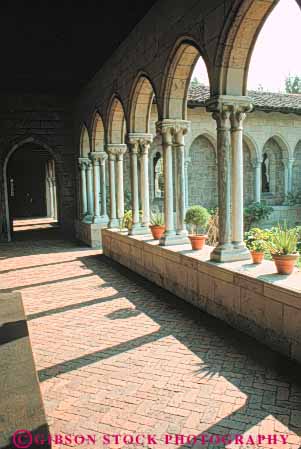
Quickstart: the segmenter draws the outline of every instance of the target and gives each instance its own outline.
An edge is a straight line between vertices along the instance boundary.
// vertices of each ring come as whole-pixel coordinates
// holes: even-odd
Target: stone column
[[[250,255],[243,242],[243,148],[242,141],[243,135],[242,125],[245,112],[251,111],[251,99],[247,97],[243,97],[223,95],[209,99],[206,103],[207,110],[213,112],[213,117],[217,123],[217,151],[218,173],[218,196],[219,218],[219,244],[211,254],[211,259],[215,261],[223,262],[248,259]],[[232,168],[230,153],[232,145]],[[232,194],[232,212],[231,209],[231,192]],[[231,124],[231,140],[230,137],[230,122]]]
[[[109,164],[109,175],[110,197],[110,213],[109,228],[119,228],[119,222],[117,218],[116,201],[116,184],[115,173],[116,151],[116,146],[113,144],[108,144],[107,147],[108,156]]]
[[[293,193],[293,168],[294,160],[295,159],[291,158],[289,159],[288,160],[288,193]]]
[[[116,149],[116,161],[117,159],[116,166],[117,188],[117,217],[119,221],[119,222],[123,219],[124,213],[124,188],[123,165],[123,160],[124,154],[127,150],[127,146],[124,144],[120,144]]]
[[[149,233],[150,213],[149,185],[149,150],[152,140],[152,135],[146,135],[139,140],[140,148],[140,157],[141,179],[141,196],[142,218],[142,229],[145,233]]]
[[[94,224],[98,224],[101,222],[100,209],[100,152],[94,152],[89,154],[92,161],[93,167],[93,184],[94,190],[93,188],[94,194],[93,198],[94,204],[94,211],[93,220],[92,220]]]
[[[87,204],[87,214],[84,219],[85,224],[86,223],[92,223],[93,215],[94,211],[93,184],[93,171],[92,162],[91,160],[87,158],[86,163],[86,174]]]
[[[262,163],[260,160],[256,160],[254,164],[255,174],[255,202],[259,202],[258,203],[261,201],[262,183]]]
[[[188,168],[191,161],[191,158],[186,157],[185,162],[185,172],[184,170],[185,176],[185,208],[186,210],[189,206],[189,191],[188,174]]]
[[[149,195],[149,150],[153,137],[151,134],[143,133],[128,133],[128,139],[131,161],[131,179],[132,201],[132,213],[133,219],[132,228],[130,231],[130,235],[141,234],[145,234],[149,233],[150,209],[149,202],[150,204]],[[139,187],[138,164],[138,157],[140,157],[140,189],[142,213],[142,224],[140,223],[139,210]]]
[[[248,259],[250,256],[249,252],[245,246],[244,241],[244,208],[243,185],[243,122],[246,116],[245,112],[250,109],[243,105],[238,105],[234,104],[231,110],[230,116],[231,126],[232,163],[232,244],[237,256],[239,251],[241,259]]]
[[[135,235],[141,233],[141,230],[139,214],[139,193],[138,170],[138,163],[139,143],[135,136],[131,134],[128,135],[130,158],[131,182],[131,189],[132,211],[132,226],[128,233],[131,235]]]
[[[107,199],[106,192],[106,161],[108,157],[106,153],[102,151],[101,153],[100,151],[100,159],[101,179],[101,223],[106,224],[108,223],[107,207],[106,202],[106,197]]]
[[[160,122],[156,122],[157,130],[162,136],[163,162],[164,186],[164,209],[165,231],[160,241],[160,245],[166,245],[173,244],[173,242],[176,238],[176,233],[174,225],[174,209],[173,174],[173,166],[172,133],[172,128],[166,119]]]
[[[54,220],[57,220],[58,216],[57,203],[57,195],[56,182],[56,178],[54,177],[52,178],[53,194],[53,216]]]
[[[87,158],[78,158],[81,176],[81,198],[82,203],[81,206],[82,206],[81,211],[81,219],[83,219],[86,215],[88,210],[87,207],[87,191],[86,172],[86,164]]]
[[[173,130],[173,146],[175,154],[176,162],[176,208],[176,234],[182,238],[182,243],[188,243],[186,226],[185,223],[185,214],[186,210],[185,203],[185,193],[186,189],[185,182],[185,150],[184,137],[190,129],[190,122],[182,120],[174,121]]]

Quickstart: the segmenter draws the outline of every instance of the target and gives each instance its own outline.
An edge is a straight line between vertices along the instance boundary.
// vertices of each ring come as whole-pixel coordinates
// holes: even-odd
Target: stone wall
[[[257,269],[248,270],[248,262],[233,262],[220,265],[209,261],[209,249],[192,253],[189,245],[165,248],[158,246],[157,242],[150,240],[149,236],[131,237],[109,230],[103,230],[103,250],[105,255],[111,258],[204,311],[224,321],[292,359],[301,362],[301,276],[300,272],[288,277],[276,275],[273,262],[266,261]]]
[[[56,171],[58,198],[59,220],[62,226],[63,231],[69,235],[73,235],[76,197],[75,190],[76,148],[73,143],[72,103],[70,98],[58,98],[46,95],[27,95],[8,95],[2,98],[0,106],[0,136],[1,141],[0,152],[0,214],[2,218],[1,227],[2,238],[5,238],[5,209],[3,165],[12,148],[28,138],[33,142],[41,142],[51,149],[56,165]]]

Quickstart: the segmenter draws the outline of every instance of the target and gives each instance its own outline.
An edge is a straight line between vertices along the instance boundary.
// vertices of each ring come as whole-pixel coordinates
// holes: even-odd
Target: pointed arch
[[[84,124],[82,127],[80,141],[80,156],[83,157],[88,157],[88,155],[90,152],[90,142],[88,130],[86,126]]]
[[[129,115],[130,119],[129,126],[130,132],[134,132],[150,133],[150,118],[151,110],[153,102],[155,96],[155,91],[152,83],[147,75],[143,73],[139,73],[135,80],[133,87],[131,91],[129,107],[130,112]]]
[[[96,111],[94,115],[94,116],[92,124],[92,152],[99,152],[104,151],[104,141],[105,135],[103,121],[98,111]]]
[[[116,94],[115,93],[110,101],[107,118],[108,116],[107,124],[108,134],[107,139],[109,144],[115,143],[118,144],[125,142],[126,126],[126,122],[125,117],[124,108],[120,98]]]
[[[248,147],[251,153],[251,162],[254,163],[255,163],[257,159],[258,161],[262,159],[262,155],[260,153],[256,140],[249,134],[244,131],[243,140],[243,141]]]
[[[171,53],[165,74],[162,96],[163,100],[163,114],[164,118],[179,119],[187,119],[187,95],[192,74],[196,63],[200,56],[202,57],[200,50],[194,41],[182,38],[180,42],[177,43]],[[208,68],[205,58],[204,61]]]

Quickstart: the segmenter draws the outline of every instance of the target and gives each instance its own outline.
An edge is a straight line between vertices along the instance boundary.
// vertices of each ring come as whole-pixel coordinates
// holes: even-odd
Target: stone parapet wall
[[[103,230],[102,234],[104,254],[109,257],[206,312],[224,321],[291,359],[301,362],[301,273],[297,272],[290,277],[282,277],[275,274],[274,263],[266,261],[261,267],[256,267],[247,261],[229,263],[221,265],[209,261],[209,247],[200,252],[192,252],[189,245],[174,247],[161,247],[148,236],[132,237],[110,230]]]

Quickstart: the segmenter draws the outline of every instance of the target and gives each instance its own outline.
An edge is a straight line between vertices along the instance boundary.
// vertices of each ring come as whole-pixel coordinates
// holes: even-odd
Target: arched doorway
[[[3,177],[4,181],[5,201],[5,225],[8,242],[12,240],[13,231],[29,229],[36,229],[43,228],[57,224],[58,214],[57,180],[56,173],[56,166],[53,152],[50,147],[33,138],[27,138],[12,147],[5,159]]]

